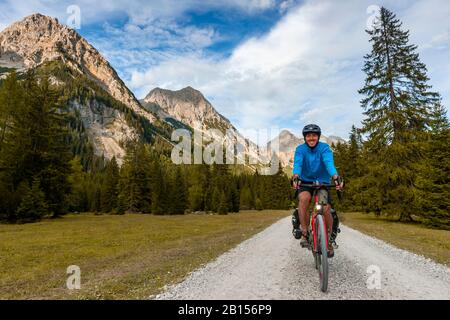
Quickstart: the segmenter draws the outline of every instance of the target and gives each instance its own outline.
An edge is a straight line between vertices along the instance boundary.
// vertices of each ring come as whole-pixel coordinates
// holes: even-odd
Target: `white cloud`
[[[235,49],[231,57],[223,61],[216,61],[209,59],[182,57],[168,61],[143,73],[135,72],[130,82],[131,87],[136,90],[139,96],[143,95],[142,88],[149,89],[156,85],[176,89],[189,85],[196,87],[206,94],[223,114],[234,121],[239,128],[265,128],[277,122],[284,122],[292,119],[303,120],[303,113],[313,108],[318,108],[325,103],[329,103],[329,108],[344,104],[349,100],[344,96],[342,101],[328,102],[326,99],[338,82],[349,85],[353,96],[359,82],[353,82],[354,74],[346,70],[353,66],[357,66],[365,50],[364,46],[355,52],[353,43],[365,41],[364,30],[360,31],[356,28],[346,30],[346,25],[350,21],[342,22],[336,15],[349,9],[344,5],[338,10],[329,2],[311,2],[291,10],[283,20],[266,35],[262,37],[250,39]],[[332,20],[339,25],[333,28],[322,22]],[[364,26],[365,18],[364,13],[359,20],[359,25]],[[343,42],[342,31],[348,31]],[[354,108],[359,108],[356,101]],[[351,117],[351,121],[359,120]],[[358,19],[352,18],[352,22]]]
[[[359,101],[361,97],[357,92],[364,82],[364,75],[361,70],[364,55],[371,50],[365,30],[369,17],[367,10],[373,1],[340,1],[324,0],[320,1],[308,1],[290,9],[282,20],[264,36],[251,38],[235,48],[231,56],[224,60],[198,55],[178,55],[144,72],[134,71],[129,83],[140,98],[155,86],[177,89],[190,85],[199,89],[208,97],[218,110],[231,120],[239,128],[266,128],[273,125],[297,127],[297,133],[306,122],[315,122],[322,125],[326,134],[346,137],[353,123],[358,125],[363,117]],[[412,33],[421,28],[427,29],[428,38],[419,31],[416,37],[411,36],[412,42],[420,45],[432,42],[442,44],[448,39],[444,36],[450,28],[450,19],[442,20],[434,26],[429,20],[435,11],[446,12],[450,9],[450,3],[443,0],[434,0],[434,6],[427,6],[428,1],[422,0],[414,4],[389,0],[382,4],[393,10]],[[442,71],[435,72],[447,60],[427,53],[424,59],[430,70],[430,78],[441,85],[434,87],[442,92],[449,92],[448,72],[445,76]],[[444,97],[444,103],[448,106],[450,96]],[[422,16],[419,12],[426,9],[427,13]]]
[[[279,11],[282,13],[284,13],[288,11],[288,10],[296,5],[297,5],[298,1],[296,0],[285,0],[281,2],[279,6]]]
[[[450,43],[450,35],[448,31],[443,32],[443,33],[433,36],[429,42],[422,45],[420,47],[421,50],[432,49],[446,49]]]

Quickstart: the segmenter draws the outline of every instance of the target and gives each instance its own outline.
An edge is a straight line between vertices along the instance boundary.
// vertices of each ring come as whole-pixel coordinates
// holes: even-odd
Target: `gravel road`
[[[162,293],[153,299],[226,299],[246,300],[251,299],[422,299],[450,299],[450,268],[404,250],[399,249],[379,240],[342,225],[337,241],[339,248],[335,250],[335,257],[331,259],[328,292],[323,294],[319,288],[319,281],[311,252],[300,247],[299,240],[294,239],[291,234],[290,217],[282,219],[248,240],[222,255],[212,262],[193,272],[181,283],[169,287]],[[379,282],[375,279],[379,271]]]

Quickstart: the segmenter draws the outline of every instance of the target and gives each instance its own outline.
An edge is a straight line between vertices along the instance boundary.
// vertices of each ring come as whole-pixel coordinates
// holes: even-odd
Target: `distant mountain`
[[[114,98],[131,108],[137,113],[146,117],[151,121],[157,120],[153,115],[143,110],[135,97],[125,85],[116,72],[99,52],[75,31],[59,23],[57,19],[39,14],[33,14],[3,30],[0,34],[0,64],[4,67],[12,67],[21,70],[33,68],[49,61],[62,60],[66,65],[97,82]]]
[[[75,31],[59,23],[57,19],[39,14],[33,14],[3,30],[0,34],[0,77],[4,77],[12,70],[23,72],[34,68],[38,73],[44,73],[50,76],[50,80],[55,84],[76,87],[73,91],[68,103],[81,122],[97,155],[103,155],[107,158],[117,157],[120,163],[124,155],[124,142],[141,137],[145,134],[145,130],[149,131],[153,130],[154,135],[159,135],[157,125],[157,117],[151,112],[143,108],[135,97],[108,62],[97,50]],[[141,124],[146,122],[145,129]]]
[[[283,167],[291,169],[293,168],[293,162],[295,151],[297,146],[304,143],[304,139],[296,136],[287,130],[283,130],[277,137],[272,140],[267,144],[267,148],[271,149],[275,152]],[[335,136],[325,137],[327,136],[322,135],[320,141],[327,143],[331,146],[333,144],[341,143],[345,143],[345,140],[339,137]]]
[[[153,89],[141,102],[145,108],[154,112],[160,116],[166,118],[171,117],[188,125],[193,128],[204,130],[215,128],[220,130],[235,129],[227,118],[221,115],[204,96],[201,92],[189,86],[178,91],[174,91],[158,88]]]
[[[258,146],[253,142],[246,138],[233,126],[231,122],[217,111],[201,92],[189,86],[183,89],[176,91],[158,88],[153,89],[141,102],[144,108],[156,114],[161,118],[168,122],[172,119],[174,119],[198,130],[202,131],[205,136],[209,136],[208,129],[216,129],[224,134],[228,130],[234,133],[236,138],[233,142],[239,141],[246,142],[244,148],[244,154],[255,159],[259,162],[267,160],[264,155],[258,152]],[[257,168],[258,166],[249,165],[248,167]]]

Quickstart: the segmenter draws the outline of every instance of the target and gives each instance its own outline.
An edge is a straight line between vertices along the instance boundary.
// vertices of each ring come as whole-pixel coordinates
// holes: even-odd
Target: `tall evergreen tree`
[[[367,76],[364,88],[358,92],[366,97],[361,101],[365,116],[361,132],[368,135],[368,139],[365,143],[367,166],[367,175],[363,181],[362,186],[366,192],[377,199],[377,206],[369,207],[372,211],[379,210],[387,214],[398,215],[400,219],[410,220],[417,210],[414,206],[416,193],[415,180],[418,161],[423,155],[424,146],[423,141],[423,135],[430,123],[432,109],[440,102],[439,94],[431,91],[431,87],[427,83],[428,79],[425,65],[420,62],[417,52],[417,46],[409,44],[409,31],[402,31],[402,24],[393,13],[385,8],[381,8],[380,15],[373,25],[373,29],[368,31],[372,45],[372,52],[365,56],[365,64],[363,69]]]
[[[427,152],[428,156],[422,165],[417,184],[419,192],[420,213],[426,224],[436,227],[440,227],[450,229],[450,179],[449,175],[450,169],[450,130],[447,129],[433,135],[432,142],[428,145]]]
[[[122,167],[120,181],[120,200],[125,207],[127,211],[149,213],[151,212],[151,206],[152,196],[150,188],[150,176],[151,164],[147,149],[143,144],[138,143],[134,143],[127,148],[127,153]]]
[[[418,175],[418,179],[416,183],[419,190],[418,194],[420,211],[422,218],[426,224],[435,227],[450,229],[450,177],[448,173],[450,172],[450,125],[444,109],[440,106],[434,110],[433,119],[432,130],[429,135],[429,139],[426,148],[426,156],[423,160]]]
[[[227,197],[224,191],[221,191],[219,197],[219,201],[217,209],[217,213],[221,215],[225,215],[229,213]]]
[[[67,143],[67,128],[64,118],[64,109],[60,99],[60,90],[51,86],[47,77],[38,79],[30,71],[21,85],[22,90],[17,89],[20,94],[21,101],[17,101],[14,110],[10,115],[6,131],[2,131],[2,149],[0,155],[0,166],[7,166],[5,180],[9,187],[14,192],[21,183],[25,181],[31,186],[34,179],[39,179],[41,189],[45,196],[49,211],[55,216],[66,212],[66,196],[70,190],[70,185],[67,179],[70,172],[69,161],[71,157],[69,147]]]
[[[14,113],[22,111],[23,107],[23,90],[20,85],[17,78],[16,72],[11,72],[7,77],[0,87],[0,154],[8,133],[11,129],[13,124],[14,118]]]
[[[361,208],[360,192],[356,192],[361,176],[364,171],[364,163],[361,156],[362,148],[362,139],[358,129],[353,125],[349,137],[349,142],[339,143],[334,147],[335,162],[338,172],[344,179],[346,185],[345,190],[346,195],[343,200],[335,203],[336,207],[345,209],[360,210]]]
[[[116,211],[118,205],[119,181],[119,167],[114,156],[110,162],[106,165],[103,182],[101,196],[102,194],[101,203],[101,207],[103,212],[112,213],[110,212]]]
[[[76,156],[75,158],[70,161],[71,173],[68,178],[68,180],[71,185],[71,192],[68,197],[69,211],[74,212],[84,212],[89,209],[88,202],[88,197],[87,192],[90,192],[92,190],[87,190],[86,178],[86,174],[83,170],[80,157]]]
[[[254,208],[254,203],[250,189],[248,186],[244,186],[241,190],[240,199],[240,209],[244,210],[248,210]]]
[[[187,207],[187,200],[186,183],[180,166],[176,166],[175,170],[174,179],[171,184],[171,188],[169,190],[171,198],[170,205],[170,214],[184,214]]]
[[[44,193],[40,190],[39,183],[40,185],[39,179],[34,179],[32,187],[25,195],[20,205],[17,210],[17,221],[21,223],[27,223],[41,220],[48,212],[48,207],[46,202]]]
[[[163,169],[161,165],[158,161],[152,162],[151,171],[152,180],[151,205],[151,211],[153,214],[160,215],[166,214],[169,211],[167,198],[168,198],[167,191],[167,185],[164,176]]]

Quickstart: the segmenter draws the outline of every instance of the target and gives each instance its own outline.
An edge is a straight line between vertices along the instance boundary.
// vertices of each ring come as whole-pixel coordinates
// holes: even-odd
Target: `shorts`
[[[312,182],[310,182],[302,181],[302,183],[299,188],[298,193],[299,194],[306,191],[309,192],[312,197],[315,189],[316,188],[305,186],[302,185],[304,184],[312,184]],[[325,190],[327,194],[327,203],[331,205],[332,203],[332,199],[331,194],[329,189],[327,188],[328,189],[323,189],[321,190]]]

